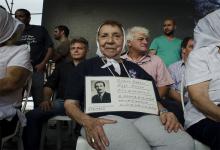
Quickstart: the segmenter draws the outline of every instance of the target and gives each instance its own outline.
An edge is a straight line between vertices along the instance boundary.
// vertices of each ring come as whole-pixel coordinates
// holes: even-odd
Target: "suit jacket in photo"
[[[105,92],[102,97],[102,100],[98,94],[93,96],[92,99],[92,103],[110,103],[111,101],[110,93],[106,92]]]

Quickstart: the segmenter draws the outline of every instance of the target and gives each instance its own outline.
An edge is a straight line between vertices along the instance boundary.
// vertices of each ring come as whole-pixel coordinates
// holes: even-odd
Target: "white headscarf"
[[[7,11],[2,8],[0,8],[0,44],[3,43],[12,37],[13,34],[18,30],[23,30],[25,26],[24,25],[23,23],[22,23],[18,20],[12,17]]]
[[[107,58],[102,54],[102,53],[100,49],[100,46],[98,40],[98,36],[100,29],[103,25],[102,23],[97,30],[96,37],[97,50],[96,53],[99,57],[104,58],[107,60],[107,63],[100,68],[105,68],[111,66],[112,64],[116,72],[120,75],[121,73],[120,65],[119,64],[116,60],[112,58],[113,59]],[[121,27],[121,29],[123,33],[123,39],[124,37],[123,42],[123,44],[122,49],[120,54],[124,53],[125,51],[126,38],[125,37],[125,31],[123,27]],[[120,57],[120,55],[119,55],[117,59],[121,58]]]
[[[194,30],[194,35],[195,43],[194,50],[197,50],[203,47],[209,46],[213,46],[215,47],[220,46],[220,9],[217,10],[209,14],[203,18],[199,20],[199,21]]]

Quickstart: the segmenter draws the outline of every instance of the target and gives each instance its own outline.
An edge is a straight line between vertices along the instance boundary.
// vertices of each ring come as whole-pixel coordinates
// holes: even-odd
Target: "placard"
[[[86,85],[85,111],[85,113],[109,112],[114,111],[123,111],[140,112],[150,114],[158,114],[158,108],[154,90],[152,82],[150,81],[138,79],[123,77],[108,77],[104,76],[106,77],[86,77],[85,85]]]

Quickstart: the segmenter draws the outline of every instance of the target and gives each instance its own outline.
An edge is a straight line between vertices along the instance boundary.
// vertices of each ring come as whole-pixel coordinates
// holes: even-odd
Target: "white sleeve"
[[[11,49],[15,51],[13,52],[14,54],[9,61],[7,65],[7,67],[12,66],[17,66],[25,68],[31,71],[32,71],[32,66],[30,60],[30,46],[26,45],[23,45],[14,47],[16,49]]]
[[[211,73],[209,69],[209,65],[208,58],[209,60],[208,53],[208,52],[206,48],[201,48],[201,49],[196,51],[192,51],[189,56],[188,60],[186,64],[186,70],[185,74],[186,86],[187,86],[199,83],[206,81],[211,80]]]

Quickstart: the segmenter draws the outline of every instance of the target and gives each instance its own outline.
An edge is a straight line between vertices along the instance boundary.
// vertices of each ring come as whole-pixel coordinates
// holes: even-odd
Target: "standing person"
[[[92,103],[109,103],[111,102],[111,98],[110,93],[106,92],[105,85],[106,84],[102,81],[96,81],[94,85],[97,92],[97,94],[92,97]]]
[[[124,48],[125,42],[125,35],[124,30],[121,24],[115,21],[106,21],[98,28],[97,35],[97,48],[98,46],[97,54],[98,56],[85,61],[76,67],[75,71],[71,75],[68,81],[66,94],[65,95],[65,101],[64,106],[66,111],[69,116],[83,127],[81,131],[82,135],[86,138],[89,144],[96,150],[114,149],[125,150],[151,150],[151,145],[154,149],[169,150],[173,149],[178,150],[194,150],[194,143],[191,137],[185,132],[181,130],[181,126],[173,113],[169,112],[158,102],[159,111],[159,115],[148,115],[136,112],[114,112],[94,113],[93,115],[89,115],[83,112],[85,105],[84,106],[85,90],[85,76],[112,76],[119,77],[136,78],[151,81],[155,92],[155,96],[158,101],[160,98],[158,92],[152,77],[145,72],[141,67],[131,62],[121,59],[120,56]]]
[[[52,60],[54,60],[56,64],[57,67],[60,63],[67,62],[71,60],[69,50],[70,46],[70,42],[68,38],[69,34],[69,28],[67,26],[63,25],[59,25],[55,27],[54,32],[54,39],[58,41],[59,42],[58,46],[54,49],[54,52]]]
[[[190,102],[188,102],[185,108],[186,109],[185,118],[185,126],[189,134],[196,139],[209,146],[213,150],[219,150],[220,148],[220,90],[220,25],[219,27],[220,20],[220,9],[219,9],[205,16],[204,18],[200,19],[194,30],[195,46],[193,50],[190,54],[186,66],[186,73],[185,77],[186,83],[190,97]]]
[[[2,138],[13,133],[16,127],[17,121],[20,120],[21,124],[25,126],[24,114],[21,113],[19,108],[21,107],[22,97],[22,92],[25,85],[30,76],[32,71],[32,67],[30,61],[30,50],[28,45],[24,45],[16,46],[15,43],[19,39],[22,32],[24,28],[24,24],[16,19],[12,18],[12,16],[2,8],[0,6],[0,146]]]
[[[183,80],[185,75],[185,64],[187,61],[189,55],[193,48],[194,44],[193,38],[191,37],[185,37],[182,42],[181,45],[181,60],[170,65],[168,69],[171,75],[173,80],[174,80],[174,84],[173,84],[170,86],[169,95],[170,98],[176,101],[180,104],[181,104],[181,94],[180,96],[181,88],[181,83],[185,84],[185,81]],[[188,94],[186,92],[184,95],[184,103],[187,103],[189,100]]]
[[[176,24],[174,19],[168,18],[169,19],[165,19],[163,25],[163,33],[165,34],[155,38],[152,42],[149,49],[151,54],[155,54],[159,56],[163,61],[167,67],[171,64],[179,60],[180,60],[180,49],[181,41],[180,39],[175,37],[174,34],[176,28]]]
[[[53,52],[52,48],[53,44],[51,39],[47,31],[44,27],[35,25],[31,25],[29,24],[31,19],[30,13],[28,10],[24,9],[17,9],[15,13],[15,18],[16,18],[25,24],[25,30],[23,31],[21,41],[18,43],[25,43],[30,45],[31,49],[30,53],[31,61],[33,68],[32,83],[31,92],[33,99],[34,103],[34,107],[38,106],[42,97],[44,81],[44,77],[46,66]]]
[[[165,65],[161,59],[158,56],[154,55],[149,55],[148,52],[148,46],[150,38],[149,31],[149,30],[143,27],[135,26],[131,28],[130,28],[127,33],[127,38],[126,36],[128,50],[126,54],[122,56],[122,58],[135,63],[139,65],[141,67],[149,74],[154,78],[157,87],[161,98],[165,97],[167,95],[169,87],[173,82],[173,81]]]
[[[71,62],[67,62],[62,64],[56,68],[55,69],[53,73],[48,77],[47,81],[44,86],[43,91],[43,98],[39,106],[33,110],[26,113],[27,121],[27,125],[24,129],[23,137],[24,145],[24,149],[27,150],[39,150],[40,141],[42,128],[43,124],[46,122],[52,117],[59,115],[65,115],[64,105],[64,101],[65,85],[66,84],[69,72],[72,72],[79,63],[85,60],[87,52],[88,52],[88,41],[81,37],[79,38],[74,38],[70,43],[70,48]],[[53,99],[52,97],[55,93],[55,98]]]

